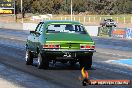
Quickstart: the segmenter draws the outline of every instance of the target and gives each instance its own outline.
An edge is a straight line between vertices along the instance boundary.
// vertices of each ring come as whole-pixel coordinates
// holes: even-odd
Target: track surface
[[[76,66],[72,67],[71,68],[69,64],[66,64],[56,63],[54,67],[51,62],[50,67],[48,70],[41,69],[37,69],[36,64],[36,62],[35,61],[33,66],[26,66],[25,63],[25,42],[28,35],[28,33],[23,31],[10,30],[6,29],[0,29],[0,63],[7,66],[7,68],[9,68],[17,70],[23,72],[23,74],[27,74],[37,78],[37,80],[32,81],[33,85],[26,83],[26,81],[21,84],[21,82],[17,83],[27,88],[31,87],[34,88],[36,87],[35,85],[40,85],[42,86],[38,86],[40,88],[66,88],[81,88],[83,87],[79,78],[81,75],[78,63]],[[118,64],[107,62],[110,60],[125,59],[132,58],[131,54],[132,48],[132,41],[127,40],[111,39],[101,38],[93,37],[93,40],[95,40],[97,48],[96,47],[97,51],[94,55],[93,58],[93,65],[92,69],[88,70],[89,74],[89,77],[92,79],[127,79],[132,80],[132,67],[130,66],[123,66]],[[132,84],[128,86],[106,85],[99,86],[91,85],[93,86],[89,85],[86,87],[91,88],[132,88]],[[10,80],[12,81],[13,82],[15,78]],[[18,71],[18,75],[19,77],[19,73]],[[36,83],[41,82],[38,84]]]

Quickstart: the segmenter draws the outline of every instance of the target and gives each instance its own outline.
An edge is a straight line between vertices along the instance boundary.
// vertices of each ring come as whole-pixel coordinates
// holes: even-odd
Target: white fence
[[[126,16],[112,16],[114,17],[110,16],[101,16],[103,17],[99,16],[91,16],[93,15],[89,16],[76,16],[76,15],[72,17],[73,22],[74,21],[78,21],[85,24],[86,23],[98,23],[102,21],[104,19],[109,19],[109,18],[114,20],[118,23],[122,23],[126,24],[127,23],[131,23],[132,25],[132,16],[124,17]],[[40,20],[38,21],[49,20],[71,20],[71,17],[69,16],[62,16],[64,17],[60,16],[53,16],[51,17],[44,15],[45,17],[36,16],[32,16],[32,18],[35,17],[34,20]]]

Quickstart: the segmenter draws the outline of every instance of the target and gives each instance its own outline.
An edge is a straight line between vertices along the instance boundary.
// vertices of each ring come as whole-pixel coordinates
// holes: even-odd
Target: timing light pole
[[[16,9],[16,0],[14,0],[14,19],[15,23],[17,20]]]
[[[73,15],[72,8],[73,10],[72,5],[72,0],[71,1],[71,22],[72,20],[72,13]]]
[[[23,0],[21,0],[21,10],[22,20],[22,24],[23,22]]]

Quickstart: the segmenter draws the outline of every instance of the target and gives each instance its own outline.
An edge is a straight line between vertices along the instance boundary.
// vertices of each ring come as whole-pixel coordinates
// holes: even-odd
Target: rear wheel
[[[33,54],[30,52],[32,51],[26,50],[26,55],[25,59],[26,61],[26,65],[32,65],[33,63]]]
[[[49,61],[46,56],[46,55],[39,53],[38,56],[38,66],[39,70],[41,68],[47,69],[49,66]]]
[[[69,61],[65,60],[62,60],[60,62],[63,64],[65,64]]]
[[[69,62],[71,66],[74,66],[77,62],[77,60],[70,60]]]
[[[90,56],[85,56],[79,60],[81,70],[84,66],[85,69],[87,69],[91,68],[92,64],[92,55],[88,55]]]

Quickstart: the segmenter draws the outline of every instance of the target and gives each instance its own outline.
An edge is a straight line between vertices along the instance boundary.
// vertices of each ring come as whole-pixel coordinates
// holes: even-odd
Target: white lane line
[[[118,69],[113,68],[115,67],[111,68],[105,67],[104,66],[96,65],[94,64],[93,66],[97,68],[98,68],[110,71],[118,73],[125,74],[131,76],[132,76],[132,73]]]
[[[16,38],[8,38],[14,40]]]
[[[114,62],[118,60],[106,60],[108,61],[103,61],[110,64],[116,64],[117,66],[117,64],[121,66],[125,66],[129,68],[132,68],[132,65],[125,64],[116,62]],[[122,60],[126,60],[124,59],[119,59]]]
[[[128,56],[124,55],[117,54],[106,52],[98,52],[97,50],[97,53],[105,54],[110,55],[117,56],[121,57],[132,58],[132,56],[130,56],[126,55]]]

